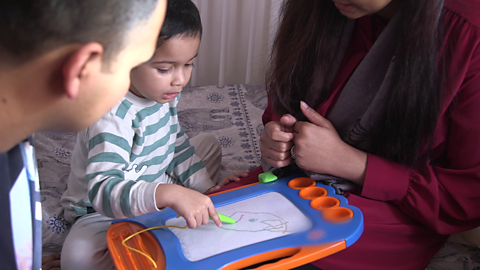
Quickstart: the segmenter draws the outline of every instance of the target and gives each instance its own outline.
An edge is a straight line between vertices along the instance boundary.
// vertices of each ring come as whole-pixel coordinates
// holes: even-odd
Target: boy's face
[[[197,55],[200,43],[200,36],[192,37],[174,36],[164,43],[161,47],[157,48],[154,57],[148,62],[143,64],[132,70],[131,75],[131,84],[130,91],[137,96],[153,100],[159,103],[166,103],[171,101],[176,98],[186,85],[189,82],[193,67],[193,61]]]
[[[156,9],[152,14],[148,21],[142,21],[130,29],[129,33],[126,34],[123,47],[109,64],[99,64],[100,67],[98,72],[87,73],[85,76],[91,77],[82,84],[78,96],[70,103],[65,105],[62,111],[64,112],[63,121],[61,130],[80,130],[94,123],[124,97],[130,85],[130,71],[136,66],[150,59],[154,52],[159,31],[164,19],[166,7],[166,0],[159,0]]]

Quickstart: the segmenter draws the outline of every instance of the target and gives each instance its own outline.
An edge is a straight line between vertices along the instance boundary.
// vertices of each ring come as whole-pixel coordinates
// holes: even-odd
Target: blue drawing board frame
[[[271,251],[286,248],[322,245],[344,241],[347,248],[358,240],[363,232],[364,224],[363,214],[357,207],[349,205],[347,199],[341,195],[337,195],[332,187],[315,182],[315,186],[324,188],[327,192],[326,196],[336,198],[340,203],[339,207],[350,209],[354,215],[345,222],[333,222],[325,220],[319,210],[311,207],[311,200],[299,197],[300,190],[289,187],[289,182],[293,179],[307,177],[302,173],[295,173],[287,177],[281,178],[273,182],[261,183],[237,189],[220,194],[211,196],[212,202],[218,207],[249,199],[269,192],[278,192],[289,200],[304,214],[311,220],[312,226],[309,230],[302,232],[288,235],[249,245],[229,251],[194,262],[190,261],[184,256],[180,242],[174,233],[168,228],[153,230],[149,231],[162,247],[166,262],[166,269],[221,269],[235,262]],[[114,220],[112,224],[124,222],[135,223],[145,228],[164,226],[167,220],[177,217],[177,213],[171,209],[166,209],[162,211],[126,219]]]

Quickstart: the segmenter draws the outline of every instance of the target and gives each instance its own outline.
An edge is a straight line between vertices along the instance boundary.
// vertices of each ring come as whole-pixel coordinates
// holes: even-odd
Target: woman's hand
[[[310,123],[300,121],[296,122],[293,128],[295,134],[294,141],[295,147],[293,151],[296,156],[296,162],[298,166],[306,170],[318,173],[328,174],[340,177],[349,180],[363,186],[367,160],[367,154],[349,145],[342,140],[329,120],[326,119],[302,101],[301,104],[301,109],[304,114],[310,121]]]
[[[279,122],[272,121],[267,123],[260,138],[261,143],[260,148],[262,159],[269,165],[277,168],[286,166],[290,164],[291,160],[290,150],[293,144],[294,133],[292,133],[296,119],[291,115],[288,114],[281,117]]]

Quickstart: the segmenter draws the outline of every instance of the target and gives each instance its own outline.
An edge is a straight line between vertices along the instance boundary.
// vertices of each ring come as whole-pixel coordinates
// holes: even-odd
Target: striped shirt
[[[79,133],[71,161],[71,168],[67,190],[62,197],[62,205],[66,210],[65,216],[68,221],[73,222],[77,217],[87,214],[87,209],[91,207],[103,215],[114,218],[122,218],[141,215],[159,210],[155,202],[155,192],[158,184],[175,181],[184,186],[203,193],[214,185],[201,159],[195,155],[195,149],[190,145],[189,140],[179,123],[176,106],[178,102],[180,95],[173,101],[163,104],[147,99],[138,97],[129,92],[124,99],[98,121],[87,129]]]

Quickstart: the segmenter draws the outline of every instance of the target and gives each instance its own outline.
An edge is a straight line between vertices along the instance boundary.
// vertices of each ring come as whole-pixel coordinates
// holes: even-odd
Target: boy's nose
[[[174,78],[173,82],[172,80],[172,85],[175,86],[184,86],[185,82],[185,77],[183,73],[184,72],[179,72]]]

